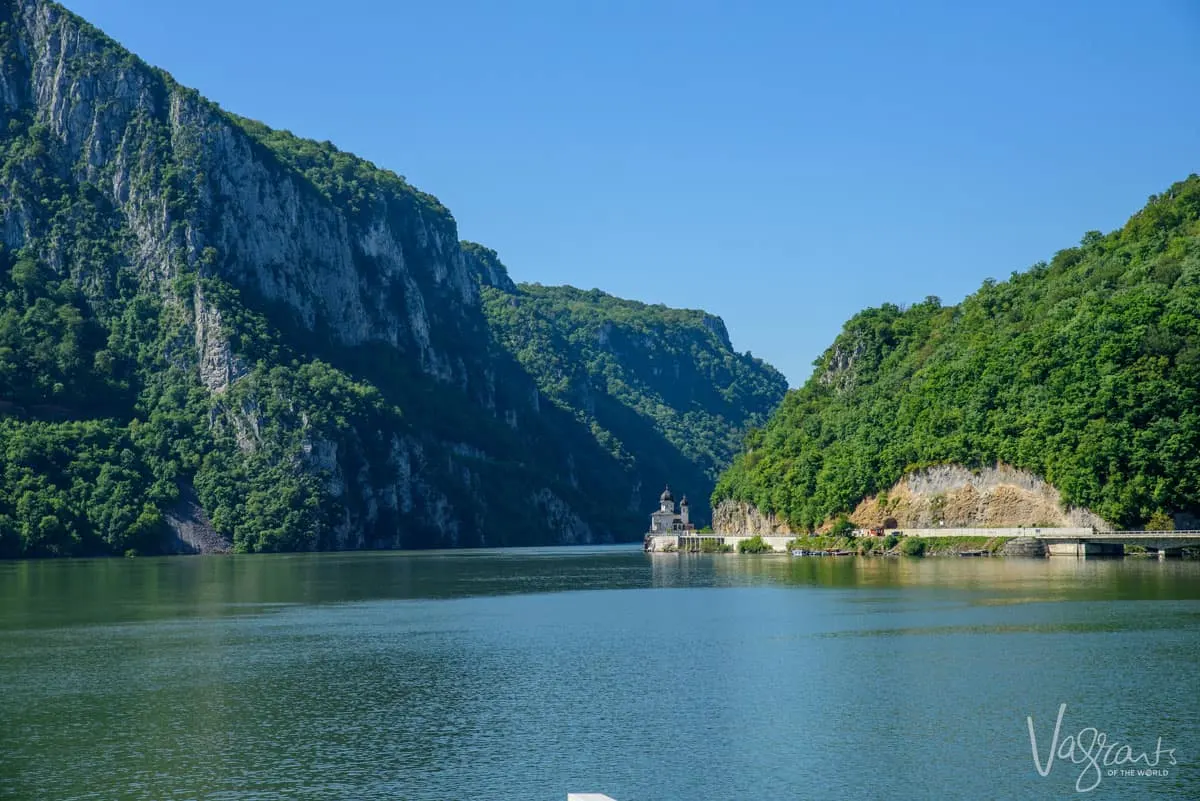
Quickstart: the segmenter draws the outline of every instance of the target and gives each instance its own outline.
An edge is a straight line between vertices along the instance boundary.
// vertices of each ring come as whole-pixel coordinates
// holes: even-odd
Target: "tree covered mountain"
[[[664,339],[629,350],[586,350],[635,390],[611,395],[596,415],[555,392],[551,377],[523,359],[518,333],[491,309],[503,268],[490,250],[460,243],[451,212],[399,176],[339,150],[228,113],[127,52],[85,22],[47,0],[0,0],[0,511],[0,556],[143,552],[194,547],[197,529],[246,551],[601,542],[637,537],[662,482],[685,470],[697,496],[706,492],[739,427],[776,403],[785,389],[776,371],[733,353],[724,335],[688,347],[696,319],[723,333],[719,320],[690,312],[606,303],[614,327]],[[571,375],[586,373],[569,319],[556,320],[560,362]],[[661,369],[687,376],[688,390],[670,395],[653,388]],[[707,420],[699,437],[680,438],[678,420]],[[709,361],[695,370],[680,362],[696,353]]]
[[[958,306],[944,306],[934,296],[905,310],[890,304],[855,315],[819,360],[809,382],[789,394],[766,426],[747,435],[744,451],[719,481],[712,502],[735,501],[785,520],[794,530],[811,529],[837,514],[851,511],[863,497],[886,490],[913,468],[952,463],[975,467],[1004,463],[1033,472],[1059,489],[1063,504],[1086,508],[1120,525],[1134,528],[1166,513],[1193,524],[1200,511],[1200,178],[1194,175],[1153,199],[1119,231],[1086,233],[1081,244],[1002,282],[990,280]]]
[[[777,371],[753,356],[734,352],[722,320],[702,311],[673,309],[620,299],[597,290],[512,283],[495,254],[470,244],[480,254],[483,308],[497,341],[534,377],[543,396],[592,432],[598,442],[632,473],[667,476],[680,488],[692,488],[691,510],[698,520],[709,519],[708,496],[694,490],[710,486],[736,453],[746,426],[761,425],[786,391],[786,379]],[[642,507],[651,506],[660,489],[658,483],[642,486]]]

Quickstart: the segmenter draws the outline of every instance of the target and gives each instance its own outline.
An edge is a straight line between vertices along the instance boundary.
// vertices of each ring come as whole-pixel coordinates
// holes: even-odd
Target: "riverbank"
[[[667,535],[647,535],[643,550],[658,553],[736,553],[753,554],[770,553],[785,554],[794,551],[830,551],[862,555],[954,555],[965,552],[999,554],[1007,543],[1019,538],[1012,536],[965,536],[921,537],[892,534],[885,536],[825,536],[817,535],[796,537],[705,534],[689,536]]]
[[[904,555],[909,556],[942,555],[1039,557],[1054,556],[1144,556],[1152,554],[1159,558],[1196,558],[1200,553],[1200,531],[1174,532],[1094,532],[1083,529],[1010,529],[987,529],[929,530],[918,532],[891,531],[882,536],[865,535],[851,536],[808,535],[795,537],[690,532],[646,535],[642,550],[652,553],[695,553],[784,554],[797,551],[846,555]]]
[[[999,555],[1005,544],[1016,538],[1010,537],[895,537],[853,537],[807,536],[791,540],[788,549],[848,551],[857,555],[907,555],[911,556],[936,555],[955,555],[965,552],[982,552],[992,555]]]

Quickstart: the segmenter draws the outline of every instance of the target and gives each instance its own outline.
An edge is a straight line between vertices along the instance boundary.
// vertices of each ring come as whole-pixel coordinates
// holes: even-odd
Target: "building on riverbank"
[[[687,532],[695,530],[695,526],[689,521],[689,506],[686,494],[682,497],[677,512],[673,496],[668,485],[660,496],[660,508],[652,513],[649,534],[665,534],[673,532]]]

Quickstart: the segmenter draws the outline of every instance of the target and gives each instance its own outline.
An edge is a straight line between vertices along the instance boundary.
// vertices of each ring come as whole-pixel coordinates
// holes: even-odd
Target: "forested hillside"
[[[959,305],[945,307],[934,296],[907,309],[886,305],[857,314],[818,361],[815,372],[803,387],[790,393],[767,425],[747,436],[744,451],[720,480],[712,501],[738,500],[783,518],[795,529],[811,529],[836,514],[850,511],[864,497],[887,489],[911,469],[951,462],[974,467],[1004,463],[1033,472],[1058,488],[1065,504],[1086,508],[1125,527],[1136,527],[1163,513],[1193,522],[1200,509],[1200,179],[1193,175],[1151,200],[1117,232],[1087,232],[1080,244],[1004,281],[989,281]]]
[[[708,489],[734,456],[747,426],[761,425],[786,392],[784,376],[757,358],[734,351],[722,320],[701,311],[673,309],[616,298],[601,291],[527,284],[513,285],[493,253],[481,278],[485,313],[496,338],[536,380],[543,395],[588,428],[605,449],[636,473],[669,477],[674,486],[691,493],[692,513],[698,520],[709,520]],[[652,508],[661,486],[643,485],[642,507]]]
[[[546,402],[537,376],[510,349],[510,332],[495,331],[480,299],[489,250],[461,244],[451,212],[402,177],[338,149],[228,113],[126,51],[82,20],[47,0],[0,0],[0,483],[0,557],[201,550],[214,541],[245,551],[610,542],[639,537],[662,482],[690,469],[710,487],[720,449],[741,422],[769,407],[783,392],[776,373],[760,364],[738,373],[738,384],[702,443],[685,451],[666,425],[695,407],[645,408],[631,394],[616,401],[631,426],[611,436],[637,431],[637,447],[618,446],[566,403]],[[695,377],[722,382],[709,393],[725,397],[731,386],[719,369]],[[672,337],[669,315],[646,335]]]

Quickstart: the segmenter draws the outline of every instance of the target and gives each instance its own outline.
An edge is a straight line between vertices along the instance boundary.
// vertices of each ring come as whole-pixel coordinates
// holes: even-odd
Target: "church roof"
[[[664,490],[659,499],[663,502],[673,501],[673,497],[671,493],[668,485]]]

